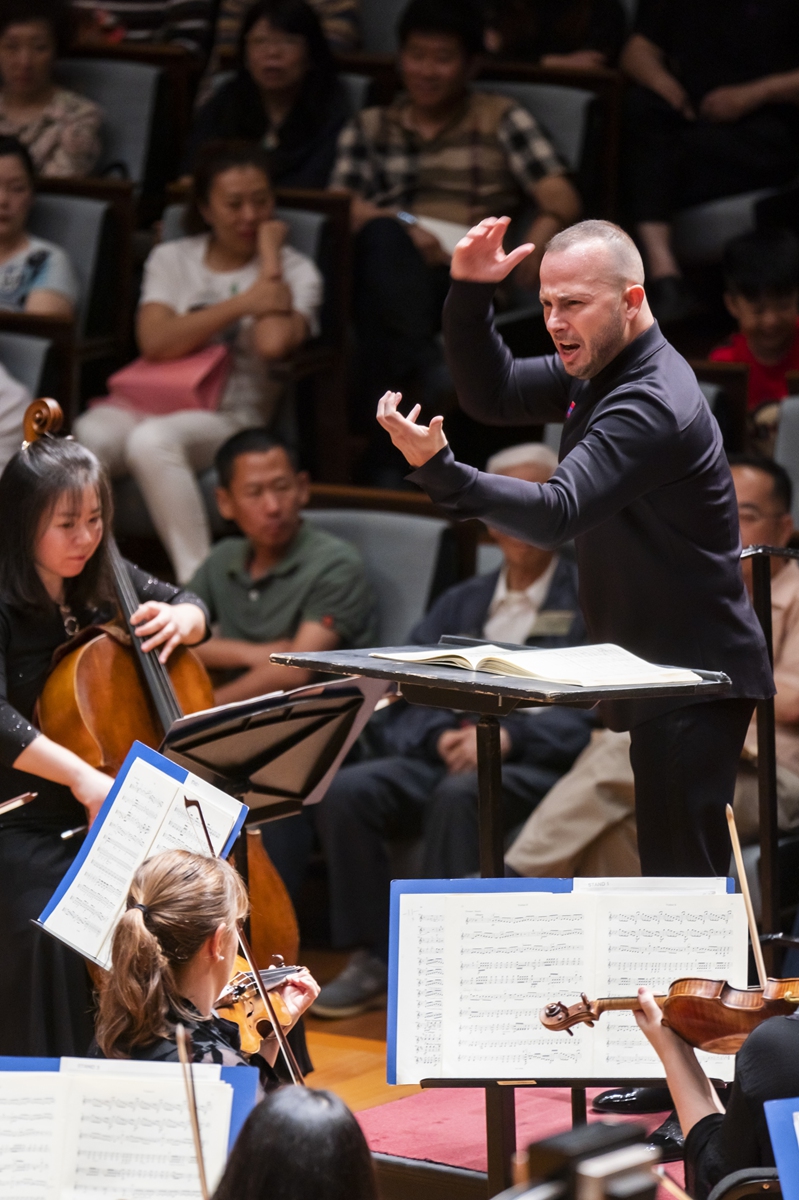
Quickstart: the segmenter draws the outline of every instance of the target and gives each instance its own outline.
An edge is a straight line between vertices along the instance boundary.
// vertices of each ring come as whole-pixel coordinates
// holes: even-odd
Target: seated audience
[[[55,177],[88,175],[97,162],[101,149],[99,133],[103,115],[97,105],[84,97],[60,87],[54,77],[54,68],[63,21],[63,11],[59,0],[7,0],[0,8],[0,135],[17,137],[28,148],[38,174]]]
[[[78,285],[74,270],[66,253],[55,244],[30,234],[26,228],[34,196],[34,168],[28,149],[14,137],[0,135],[0,309],[9,309],[38,315],[68,318],[72,316],[78,294]]]
[[[686,1187],[694,1200],[705,1200],[716,1184],[728,1174],[748,1168],[776,1165],[763,1107],[765,1100],[794,1098],[799,1092],[799,1014],[772,1017],[753,1030],[736,1056],[735,1077],[725,1109],[715,1089],[701,1067],[692,1048],[663,1023],[663,1013],[648,988],[638,988],[641,1009],[634,1013],[637,1023],[661,1059],[685,1140]]]
[[[253,0],[220,0],[215,21],[213,44],[208,66],[200,86],[198,96],[199,103],[204,103],[212,90],[214,73],[228,68],[240,41],[242,25]],[[360,41],[359,0],[308,0],[320,21],[325,38],[334,52],[346,53],[356,48]]]
[[[724,253],[724,299],[727,308],[738,324],[739,330],[726,345],[714,349],[709,356],[712,361],[742,363],[749,367],[748,388],[748,406],[751,411],[764,404],[782,401],[788,394],[786,372],[799,370],[799,241],[791,232],[781,231],[755,232],[744,235],[728,243]]]
[[[794,0],[776,0],[755,6],[747,0],[642,0],[633,34],[621,54],[620,65],[635,85],[628,93],[626,198],[647,267],[647,292],[655,317],[662,322],[686,318],[696,307],[671,246],[671,221],[677,209],[753,189],[778,186],[793,179],[799,169],[799,7]]]
[[[314,10],[303,0],[259,0],[249,10],[243,22],[239,43],[237,72],[231,80],[222,84],[195,115],[184,159],[184,169],[192,170],[198,149],[208,141],[220,138],[240,138],[260,142],[268,153],[270,176],[274,185],[323,188],[327,184],[334,161],[337,134],[352,112],[348,95],[337,75],[333,58]]]
[[[514,272],[516,286],[538,288],[538,265],[548,238],[578,217],[581,203],[564,165],[532,116],[509,97],[469,89],[482,43],[482,26],[471,7],[456,0],[412,0],[399,20],[399,69],[404,91],[391,105],[364,109],[341,132],[331,186],[352,193],[352,223],[355,234],[355,317],[360,356],[359,411],[381,450],[383,462],[395,464],[386,435],[376,428],[373,417],[376,401],[387,388],[403,391],[406,400],[432,401],[441,370],[441,353],[435,339],[449,282],[450,253],[459,237],[485,216],[516,213],[530,205],[535,209],[522,238],[536,243],[536,249]],[[384,481],[379,474],[384,464],[371,452],[370,481],[395,483],[405,469],[393,466]]]
[[[536,62],[545,67],[576,69],[589,69],[609,66],[615,62],[624,38],[625,14],[618,0],[552,0],[489,0],[485,7],[486,31],[486,49],[505,58]]]
[[[505,856],[512,873],[525,876],[629,875],[641,873],[636,848],[633,777],[629,759],[629,734],[605,730],[596,733],[567,776],[563,777],[535,810]],[[789,830],[799,826],[799,565],[794,560],[772,559],[772,619],[774,662],[778,808],[780,829]],[[792,532],[790,479],[783,467],[767,459],[739,457],[732,459],[732,472],[738,503],[742,544],[788,545]],[[753,716],[739,767],[733,805],[741,841],[748,844],[757,840],[759,833],[756,720]],[[741,563],[747,587],[751,593],[751,559]]]
[[[182,47],[197,58],[204,58],[209,48],[214,7],[212,0],[146,0],[140,3],[132,3],[128,0],[70,0],[75,20],[73,44],[79,47],[115,46],[126,43],[134,45],[165,44]]]
[[[217,502],[221,515],[237,524],[243,536],[227,538],[217,544],[192,577],[192,587],[208,606],[215,634],[196,651],[209,670],[235,676],[215,689],[215,700],[220,704],[299,686],[313,679],[311,673],[270,663],[270,653],[289,650],[310,652],[373,644],[375,631],[373,598],[356,547],[301,519],[310,495],[307,473],[298,470],[292,452],[260,427],[239,432],[220,448],[215,461],[218,474]]]
[[[240,429],[272,422],[283,389],[269,376],[269,363],[289,357],[309,336],[317,333],[323,279],[314,263],[287,244],[287,226],[274,218],[274,205],[265,150],[252,144],[209,143],[197,164],[190,224],[206,231],[157,246],[147,259],[137,320],[137,338],[142,355],[152,363],[180,359],[216,342],[229,346],[233,364],[217,411],[185,410],[155,417],[140,413],[131,406],[111,400],[96,404],[75,423],[76,436],[93,450],[113,475],[132,474],[140,487],[161,540],[170,555],[178,580],[185,582],[209,553],[210,531],[195,473],[209,467],[220,444]]]
[[[370,1152],[358,1122],[343,1102],[331,1092],[292,1087],[285,1087],[272,1092],[252,1111],[238,1137],[212,1200],[377,1200],[377,1189]]]
[[[376,1004],[386,991],[390,873],[385,838],[424,834],[423,877],[464,877],[479,870],[477,803],[477,753],[476,716],[399,702],[380,712],[370,721],[371,756],[339,770],[315,815],[328,866],[331,929],[334,945],[356,950],[344,971],[323,989],[314,1014],[345,1018]],[[503,568],[489,575],[475,577],[446,591],[411,633],[410,642],[434,644],[446,633],[544,647],[578,644],[586,637],[577,599],[577,574],[574,562],[492,530],[503,553]],[[502,774],[505,827],[509,830],[523,821],[557,779],[567,771],[588,740],[594,719],[589,711],[555,707],[539,711],[522,710],[501,720]],[[487,470],[535,482],[546,482],[558,463],[552,451],[537,442],[501,452],[489,460]]]
[[[183,1023],[191,1037],[193,1062],[258,1066],[263,1086],[279,1082],[274,1068],[279,1046],[274,1032],[265,1037],[257,1054],[250,1056],[241,1050],[238,1025],[215,1014],[213,1005],[232,977],[238,948],[238,929],[249,909],[246,888],[237,872],[225,860],[179,850],[162,852],[145,861],[134,875],[126,905],[112,938],[112,966],[100,985],[95,1050],[99,1057],[157,1061],[178,1061],[175,1025]],[[276,989],[296,1023],[318,993],[318,985],[303,967]]]

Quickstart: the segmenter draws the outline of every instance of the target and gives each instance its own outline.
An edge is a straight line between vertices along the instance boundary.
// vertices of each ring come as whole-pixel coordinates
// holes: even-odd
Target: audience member
[[[527,876],[621,875],[640,874],[636,845],[633,777],[629,759],[629,734],[605,730],[596,733],[569,773],[559,781],[537,807],[505,856],[512,873]],[[774,558],[772,562],[772,621],[774,657],[778,811],[781,830],[799,827],[799,563]],[[742,544],[787,545],[792,533],[790,478],[782,467],[766,459],[740,457],[730,460],[737,497]],[[740,836],[744,843],[756,841],[759,833],[756,718],[752,718],[737,776],[734,805]],[[751,561],[743,560],[744,579],[751,593]]]
[[[216,451],[227,438],[242,428],[271,422],[282,390],[269,376],[269,362],[286,358],[310,335],[317,333],[323,279],[313,262],[286,244],[287,226],[276,219],[265,150],[254,145],[233,142],[208,144],[198,162],[190,223],[206,232],[157,246],[147,260],[137,322],[138,344],[145,359],[156,362],[182,358],[216,341],[229,345],[233,364],[218,411],[186,410],[152,418],[113,400],[97,404],[76,421],[76,436],[92,448],[113,475],[132,473],[140,487],[157,530],[181,582],[189,578],[210,550],[210,531],[195,473],[210,466]]]
[[[369,429],[377,429],[372,418],[377,397],[388,388],[404,391],[406,401],[430,397],[441,368],[442,355],[435,339],[448,286],[450,253],[459,237],[485,216],[513,213],[532,203],[536,211],[524,234],[537,248],[514,273],[518,286],[537,289],[538,265],[547,239],[579,215],[580,200],[565,167],[532,116],[508,96],[469,90],[484,32],[472,8],[458,0],[412,0],[399,20],[399,70],[405,90],[391,105],[364,109],[342,131],[330,186],[352,192],[352,221],[355,234],[355,315],[360,357],[359,412],[369,415]],[[386,435],[377,430],[370,463],[372,482],[394,482],[404,470],[396,466]]]
[[[729,242],[724,254],[724,299],[727,308],[738,324],[739,330],[727,344],[712,351],[709,357],[714,361],[746,364],[749,368],[748,389],[748,406],[750,411],[770,402],[779,402],[789,394],[785,372],[799,370],[799,241],[790,231],[751,232]]]
[[[26,227],[34,197],[34,167],[28,149],[14,137],[0,135],[0,309],[10,309],[43,316],[72,317],[79,287],[67,253],[55,244],[30,234]]]
[[[377,1200],[378,1194],[370,1152],[358,1122],[343,1102],[331,1092],[292,1087],[286,1087],[272,1092],[251,1112],[238,1137],[213,1200]]]
[[[208,141],[220,138],[240,138],[261,142],[268,152],[270,175],[274,185],[323,188],[327,184],[334,161],[337,134],[352,112],[349,98],[336,73],[335,63],[314,10],[303,0],[259,0],[246,13],[239,41],[238,68],[234,78],[220,86],[196,114],[183,161],[186,169],[191,171],[198,149]]]
[[[318,810],[317,823],[328,866],[331,928],[334,945],[356,950],[342,974],[324,987],[314,1012],[325,1017],[347,1017],[373,1005],[385,992],[390,874],[385,838],[424,833],[422,876],[434,878],[464,877],[479,870],[476,717],[441,709],[408,705],[402,700],[375,716],[369,726],[374,745],[372,756],[339,770]],[[577,601],[577,572],[573,562],[493,530],[503,554],[503,567],[490,575],[476,577],[445,591],[410,635],[411,643],[432,644],[446,633],[545,647],[579,644],[586,636]],[[505,827],[509,830],[523,821],[557,779],[568,770],[588,739],[595,718],[584,710],[554,707],[536,712],[522,711],[501,719],[502,774]],[[558,463],[553,451],[537,443],[504,450],[489,460],[487,470],[536,482],[548,480]]]
[[[551,0],[488,0],[486,7],[486,49],[505,58],[536,62],[545,67],[577,69],[590,69],[613,65],[623,42],[625,29],[625,14],[618,0]]]
[[[139,0],[133,4],[130,0],[70,0],[76,20],[73,41],[79,47],[113,46],[125,43],[134,45],[167,44],[181,47],[198,58],[204,58],[210,46],[212,16],[215,6],[211,0]]]
[[[88,175],[98,160],[101,148],[99,134],[102,118],[101,108],[84,97],[60,87],[54,79],[54,68],[63,22],[63,11],[60,0],[7,0],[0,8],[0,135],[15,136],[28,148],[38,173],[44,176],[64,177]]]
[[[192,587],[209,607],[215,635],[196,650],[209,670],[235,676],[216,688],[216,703],[225,703],[303,685],[311,680],[312,673],[270,663],[270,653],[291,650],[309,652],[368,645],[374,641],[374,603],[356,547],[301,519],[309,497],[308,475],[298,469],[292,452],[261,427],[237,433],[220,448],[215,459],[218,476],[217,501],[221,516],[236,522],[243,536],[227,538],[218,543],[192,577]]]
[[[239,43],[243,22],[253,0],[220,0],[215,23],[213,45],[208,66],[198,94],[198,102],[204,103],[213,87],[213,77],[215,73],[228,67]],[[345,53],[356,48],[360,42],[359,0],[307,0],[320,20],[323,32],[332,50]]]
[[[628,167],[624,198],[637,232],[647,268],[647,292],[653,311],[660,322],[682,319],[695,311],[695,302],[687,288],[670,242],[672,216],[681,208],[725,196],[789,182],[799,171],[799,8],[794,0],[772,0],[762,5],[743,0],[642,0],[634,32],[621,53],[621,66],[636,86],[629,90],[626,141]]]

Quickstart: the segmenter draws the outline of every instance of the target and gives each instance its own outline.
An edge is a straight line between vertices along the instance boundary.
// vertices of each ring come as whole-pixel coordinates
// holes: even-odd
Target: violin
[[[239,1027],[242,1051],[251,1054],[257,1052],[263,1039],[269,1035],[272,1023],[252,973],[243,957],[237,956],[235,964],[235,973],[215,1004],[216,1011]],[[259,971],[262,987],[271,993],[289,977],[303,968],[296,966],[287,966],[281,963],[266,970]],[[293,1017],[280,995],[272,994],[270,998],[276,1016],[285,1031],[292,1026]],[[273,957],[279,959],[279,954]]]
[[[667,994],[656,995],[655,999],[663,1012],[663,1023],[694,1048],[717,1054],[735,1054],[757,1025],[774,1016],[791,1014],[799,1004],[799,979],[768,979],[764,988],[737,989],[725,982],[683,977],[672,983]],[[540,1020],[546,1029],[565,1030],[572,1036],[572,1026],[583,1023],[592,1028],[603,1012],[640,1009],[638,997],[616,997],[591,1000],[583,993],[580,1002],[568,1007],[560,1001],[549,1004],[540,1012]]]

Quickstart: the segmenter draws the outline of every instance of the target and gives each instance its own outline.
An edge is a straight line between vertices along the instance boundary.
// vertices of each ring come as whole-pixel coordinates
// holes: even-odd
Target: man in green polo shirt
[[[209,671],[237,674],[214,690],[217,704],[241,700],[277,690],[294,688],[310,681],[310,673],[270,663],[269,655],[279,650],[314,651],[370,645],[375,641],[375,603],[357,548],[301,519],[309,497],[308,474],[298,470],[290,452],[264,429],[255,428],[236,434],[219,449],[215,462],[219,478],[216,500],[222,517],[234,521],[245,536],[227,538],[217,544],[187,586],[208,605],[215,634],[196,650]]]

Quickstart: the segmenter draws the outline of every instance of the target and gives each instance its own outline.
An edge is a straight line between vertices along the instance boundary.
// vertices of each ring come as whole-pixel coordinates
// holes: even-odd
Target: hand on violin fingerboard
[[[275,991],[280,997],[292,1018],[291,1023],[288,1027],[284,1026],[286,1032],[294,1026],[300,1018],[314,1002],[320,991],[320,986],[307,969],[303,967],[284,981]],[[272,1063],[277,1053],[277,1041],[273,1033],[262,1041],[261,1055]]]

